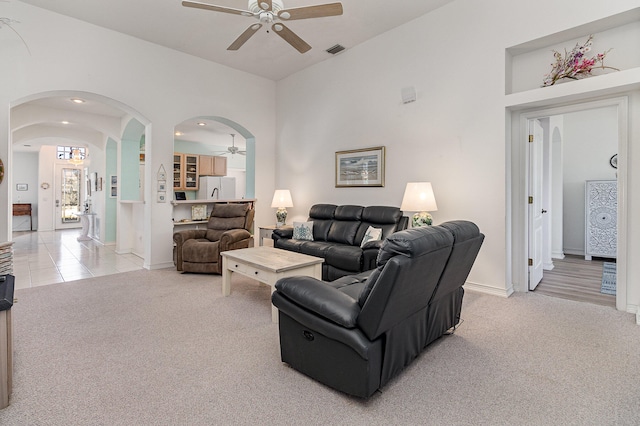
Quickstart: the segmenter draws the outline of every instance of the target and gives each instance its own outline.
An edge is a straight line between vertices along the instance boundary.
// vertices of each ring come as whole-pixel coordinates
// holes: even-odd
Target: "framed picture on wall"
[[[335,187],[384,187],[385,159],[385,146],[344,151],[339,151],[335,153]]]

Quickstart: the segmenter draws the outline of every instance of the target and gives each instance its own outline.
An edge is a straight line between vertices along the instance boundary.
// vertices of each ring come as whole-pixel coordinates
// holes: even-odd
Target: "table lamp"
[[[271,205],[272,208],[277,208],[276,216],[277,220],[276,227],[280,227],[284,225],[286,221],[287,215],[286,207],[293,207],[291,195],[289,190],[283,189],[279,189],[275,191]]]
[[[411,182],[407,183],[401,207],[402,211],[417,212],[413,215],[412,222],[412,227],[417,227],[431,225],[433,220],[431,214],[427,211],[437,211],[437,206],[431,183],[429,182]]]

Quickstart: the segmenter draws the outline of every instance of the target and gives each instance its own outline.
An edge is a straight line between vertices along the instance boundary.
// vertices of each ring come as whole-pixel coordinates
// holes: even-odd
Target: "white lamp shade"
[[[437,211],[437,206],[431,183],[429,182],[411,182],[407,183],[403,199],[400,210],[412,212],[420,212]]]
[[[284,189],[279,189],[275,191],[271,205],[272,208],[287,207],[293,207],[291,195],[289,190]]]

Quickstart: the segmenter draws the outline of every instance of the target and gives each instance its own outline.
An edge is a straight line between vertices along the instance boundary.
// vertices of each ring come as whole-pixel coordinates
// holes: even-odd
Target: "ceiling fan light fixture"
[[[279,32],[283,30],[283,25],[279,24],[275,24],[273,27],[274,30]]]
[[[268,11],[269,9],[268,4],[264,2],[260,2],[257,0],[249,0],[247,9],[254,14],[258,14],[261,12]],[[271,12],[277,15],[278,12],[284,8],[283,4],[281,0],[272,0]]]
[[[281,19],[288,20],[291,16],[290,12],[286,11],[284,11],[278,15]]]

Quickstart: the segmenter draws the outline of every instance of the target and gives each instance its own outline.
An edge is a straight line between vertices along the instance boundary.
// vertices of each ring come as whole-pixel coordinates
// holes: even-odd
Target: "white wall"
[[[13,203],[30,203],[32,210],[32,225],[33,229],[37,229],[37,211],[38,205],[37,201],[38,191],[38,174],[33,171],[38,169],[38,154],[33,152],[22,152],[13,156],[13,163],[8,171],[14,174],[14,182],[12,186]],[[13,225],[12,229],[15,231],[24,230],[30,230],[30,220],[28,216],[17,216],[13,218]],[[17,184],[28,184],[28,191],[17,191]]]
[[[563,217],[563,238],[564,252],[568,254],[584,255],[585,244],[585,180],[595,180],[616,179],[616,170],[609,165],[609,158],[617,152],[618,131],[617,126],[617,111],[615,107],[602,108],[577,112],[564,115],[563,160]]]
[[[256,138],[256,158],[261,159],[256,166],[256,223],[266,223],[273,216],[266,200],[271,198],[274,187],[275,86],[274,82],[91,25],[18,2],[0,2],[0,15],[20,21],[18,29],[30,48],[31,56],[18,39],[11,38],[7,30],[0,33],[0,53],[5,60],[0,68],[0,81],[9,82],[0,92],[0,105],[5,113],[0,114],[0,158],[10,158],[8,135],[8,112],[10,107],[35,94],[56,91],[74,90],[96,95],[101,100],[113,100],[114,105],[123,105],[147,126],[146,149],[146,182],[153,181],[161,164],[167,171],[172,161],[174,126],[188,118],[198,116],[219,116],[240,124]],[[170,203],[157,203],[153,185],[147,185],[146,203],[144,208],[145,266],[152,268],[172,265],[172,207]],[[0,210],[0,241],[10,239],[8,208]],[[6,185],[0,185],[0,205],[5,205],[10,195]]]
[[[510,236],[507,200],[510,171],[507,167],[505,136],[510,125],[505,119],[505,49],[638,6],[637,1],[597,2],[586,7],[580,0],[540,1],[487,0],[483,1],[459,0],[278,82],[277,171],[276,186],[291,188],[295,206],[289,210],[292,221],[306,216],[309,206],[317,202],[400,205],[406,181],[422,180],[432,182],[439,209],[433,215],[436,223],[452,219],[468,219],[478,224],[486,238],[469,280],[499,294],[508,293],[512,285],[507,262]],[[385,188],[334,188],[334,153],[339,150],[377,146],[387,146]],[[418,101],[404,106],[400,99],[401,88],[414,85],[418,94]]]

